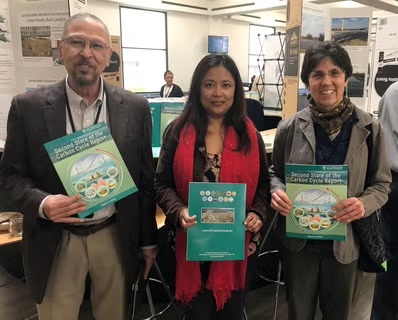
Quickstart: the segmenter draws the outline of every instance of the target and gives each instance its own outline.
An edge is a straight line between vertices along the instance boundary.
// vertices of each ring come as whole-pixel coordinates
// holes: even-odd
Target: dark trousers
[[[209,290],[203,289],[191,302],[189,305],[184,306],[185,320],[242,320],[244,307],[246,298],[246,290],[238,291],[233,291],[230,299],[225,304],[223,310],[216,311],[216,305],[213,293]],[[255,270],[257,257],[258,257],[258,251],[248,257],[246,277],[246,286],[248,289]],[[202,278],[203,286],[205,286],[208,274],[208,270],[209,264],[201,267]]]
[[[398,319],[398,260],[393,260],[388,262],[388,272],[377,275],[376,286],[373,304],[371,320],[391,320]]]
[[[332,244],[328,245],[324,244],[307,246],[299,252],[294,252],[284,248],[283,255],[283,264],[286,287],[286,295],[288,306],[288,320],[314,320],[318,301],[319,298],[319,304],[324,320],[350,320],[350,312],[351,312],[357,267],[357,261],[347,264],[342,264],[337,261],[333,254]]]
[[[190,305],[185,307],[185,320],[242,320],[243,314],[243,309],[245,302],[246,291],[238,291],[232,292],[231,298],[227,301],[222,310],[216,312],[216,305],[214,297],[212,292],[208,290],[202,290],[192,301]]]
[[[372,313],[372,320],[391,320],[398,319],[398,174],[393,173],[391,188],[388,201],[382,209],[382,224],[384,239],[387,246],[387,251],[390,259],[387,265],[387,272],[383,273],[377,275],[376,285]]]

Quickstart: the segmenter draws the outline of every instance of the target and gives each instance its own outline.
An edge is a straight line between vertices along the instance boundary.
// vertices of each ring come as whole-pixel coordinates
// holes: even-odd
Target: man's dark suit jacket
[[[168,96],[169,98],[174,97],[183,97],[184,95],[182,90],[178,85],[174,84],[173,83],[173,87],[169,95]],[[161,88],[160,93],[160,97],[164,97],[163,96],[165,86],[164,84]]]
[[[39,204],[48,194],[66,194],[64,189],[43,144],[66,134],[65,80],[54,85],[18,95],[13,99],[9,113],[6,143],[0,169],[0,189],[15,203],[17,210],[24,214],[23,259],[27,284],[36,303],[42,302],[51,268],[64,226],[38,217]],[[151,117],[149,105],[146,99],[125,90],[105,84],[105,88],[111,133],[136,184],[139,191],[117,202],[117,219],[123,255],[127,267],[129,283],[136,275],[140,247],[156,244],[156,233],[155,206],[153,186],[154,171],[151,144]]]

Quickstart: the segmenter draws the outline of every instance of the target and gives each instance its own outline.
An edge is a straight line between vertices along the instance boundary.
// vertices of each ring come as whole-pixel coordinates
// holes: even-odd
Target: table
[[[8,232],[0,232],[0,246],[2,246],[18,242],[22,240],[22,236],[10,236],[12,235]]]
[[[13,236],[8,232],[0,232],[0,246],[2,246],[18,242],[22,240],[22,236]],[[159,229],[164,226],[165,222],[165,216],[162,210],[157,206],[156,211],[156,221],[158,229]]]
[[[18,242],[22,240],[22,236],[13,236],[8,232],[0,232],[0,246],[2,246]],[[165,216],[162,210],[157,206],[156,211],[156,221],[158,229],[159,229],[164,226],[165,222]]]
[[[164,213],[160,207],[158,205],[156,208],[156,218],[157,228],[159,229],[165,225],[165,219],[166,217]]]
[[[273,129],[262,131],[260,133],[263,139],[267,153],[271,153],[273,152],[273,148],[276,131],[276,128]]]
[[[14,243],[21,241],[22,237],[23,236],[13,236],[10,234],[8,229],[9,227],[8,223],[9,223],[9,219],[14,216],[17,215],[22,217],[22,215],[18,214],[20,213],[8,211],[10,212],[0,212],[0,221],[5,223],[8,221],[6,225],[1,224],[0,235],[0,246],[2,246]]]

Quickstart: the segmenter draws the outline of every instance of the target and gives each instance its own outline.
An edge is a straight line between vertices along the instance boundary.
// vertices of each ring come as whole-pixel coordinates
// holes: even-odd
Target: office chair
[[[260,131],[265,130],[266,127],[264,115],[264,108],[262,104],[257,100],[248,98],[246,98],[247,112],[247,114],[250,119],[253,123],[257,130]]]
[[[281,116],[267,115],[265,116],[264,117],[264,129],[262,130],[267,130],[277,128],[278,125],[282,118]]]
[[[156,320],[156,318],[164,313],[172,306],[174,307],[176,312],[178,316],[177,319],[180,318],[180,314],[179,309],[177,305],[174,300],[173,296],[170,289],[165,280],[161,272],[158,264],[155,259],[153,266],[156,272],[159,279],[149,277],[148,279],[142,279],[142,273],[140,272],[137,279],[133,285],[132,290],[132,294],[131,315],[130,319],[134,320],[135,315],[136,311],[136,305],[138,292],[142,283],[145,290],[146,297],[148,301],[149,309],[151,315],[141,320]],[[151,283],[161,284],[167,297],[168,301],[167,303],[161,310],[157,311],[155,309],[150,286]]]
[[[284,282],[282,280],[282,262],[280,258],[279,250],[275,249],[267,250],[263,251],[263,247],[269,238],[272,230],[274,229],[279,213],[275,212],[269,225],[259,246],[258,250],[259,254],[257,260],[256,275],[263,280],[276,285],[275,293],[274,312],[273,319],[276,320],[277,318],[277,312],[279,296],[279,290],[280,285],[284,285]],[[276,263],[276,277],[271,277],[274,275],[268,275],[270,269],[274,269],[269,267],[270,262],[274,268]],[[247,312],[245,307],[244,312],[243,320],[248,320]]]

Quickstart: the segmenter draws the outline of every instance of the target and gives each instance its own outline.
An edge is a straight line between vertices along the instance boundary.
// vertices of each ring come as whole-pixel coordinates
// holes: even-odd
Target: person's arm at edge
[[[147,278],[158,253],[157,240],[156,209],[156,205],[154,195],[154,189],[153,184],[154,174],[152,148],[152,123],[150,109],[148,101],[147,100],[143,118],[142,155],[141,163],[142,167],[141,176],[139,188],[142,214],[140,221],[141,221],[140,232],[140,242],[143,256],[145,263],[144,276],[145,280]]]
[[[166,218],[168,224],[177,227],[178,223],[179,213],[184,209],[188,207],[177,194],[174,179],[173,162],[178,143],[178,136],[170,126],[166,130],[163,136],[163,141],[158,161],[157,169],[155,175],[155,185],[156,201],[165,214]]]
[[[373,146],[371,164],[369,168],[371,171],[369,175],[369,185],[358,198],[363,204],[365,208],[365,216],[367,216],[379,209],[387,202],[390,191],[391,175],[391,171],[387,156],[384,138],[384,134],[378,121],[373,118],[372,126],[373,134]]]
[[[143,116],[142,148],[142,155],[141,164],[142,168],[141,172],[140,183],[138,187],[140,193],[141,209],[142,210],[140,235],[140,243],[141,247],[151,246],[157,243],[156,207],[154,188],[153,182],[154,178],[153,158],[152,151],[152,123],[150,109],[148,101],[146,99],[145,106],[145,110]]]
[[[30,213],[28,219],[36,219],[39,215],[39,207],[43,200],[51,194],[35,187],[34,183],[29,177],[28,150],[22,116],[21,117],[18,95],[12,99],[8,116],[7,127],[7,135],[5,147],[0,166],[0,188],[2,192],[6,192],[12,203],[16,206],[16,210],[25,214]]]
[[[286,121],[282,120],[278,125],[275,136],[273,145],[272,160],[272,164],[269,168],[270,184],[270,188],[271,194],[280,189],[284,191],[286,190],[285,181],[285,175],[284,171],[285,163],[285,138],[282,137],[287,135],[284,131],[285,127],[284,125]]]
[[[263,222],[263,223],[269,219],[270,201],[270,180],[268,170],[268,165],[266,155],[266,151],[265,146],[260,133],[257,133],[259,153],[260,167],[260,174],[257,188],[256,192],[252,206],[248,210],[248,212],[253,212],[257,214]]]

